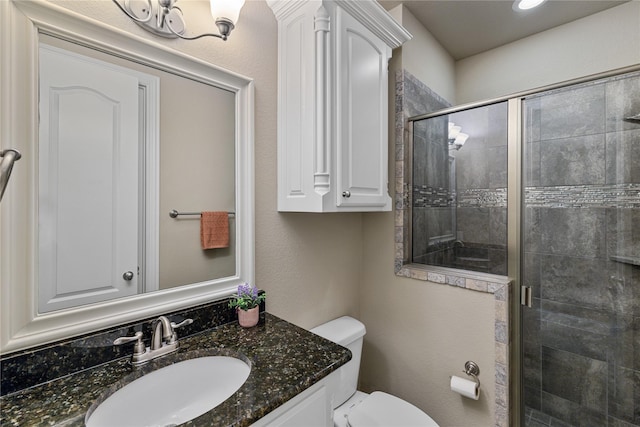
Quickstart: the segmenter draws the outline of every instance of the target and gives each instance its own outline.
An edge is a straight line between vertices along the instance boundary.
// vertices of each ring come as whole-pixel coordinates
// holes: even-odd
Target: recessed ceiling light
[[[547,0],[515,0],[514,4],[513,5],[513,9],[517,11],[525,10],[529,10],[538,6],[539,6]]]

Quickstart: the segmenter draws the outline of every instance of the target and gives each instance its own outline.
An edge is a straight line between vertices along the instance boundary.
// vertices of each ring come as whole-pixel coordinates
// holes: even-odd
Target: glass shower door
[[[640,113],[640,73],[636,72],[528,96],[523,102],[523,235],[522,285],[531,287],[533,295],[532,308],[522,307],[523,382],[526,426],[640,426],[640,121],[637,117]]]
[[[507,168],[508,162],[507,101],[496,103],[420,120],[414,122],[412,156],[412,252],[411,259],[413,263],[454,268],[507,276]]]

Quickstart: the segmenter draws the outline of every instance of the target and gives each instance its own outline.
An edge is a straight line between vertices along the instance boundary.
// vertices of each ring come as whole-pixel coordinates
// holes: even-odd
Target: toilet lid
[[[373,392],[360,404],[351,411],[348,415],[348,424],[352,427],[438,427],[437,423],[425,413],[413,405],[399,398],[383,392]]]

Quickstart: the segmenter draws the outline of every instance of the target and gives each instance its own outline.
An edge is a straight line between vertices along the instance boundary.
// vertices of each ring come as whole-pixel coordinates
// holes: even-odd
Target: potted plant
[[[258,323],[259,315],[259,306],[266,298],[265,292],[259,293],[258,288],[247,283],[238,285],[237,294],[230,300],[229,305],[230,308],[235,308],[238,315],[239,324],[243,327],[250,327],[254,326]]]

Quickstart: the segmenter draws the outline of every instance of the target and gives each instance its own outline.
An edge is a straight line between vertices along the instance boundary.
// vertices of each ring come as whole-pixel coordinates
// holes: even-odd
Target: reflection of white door
[[[39,313],[136,294],[138,290],[138,178],[139,135],[138,126],[138,78],[121,69],[43,45],[40,49],[40,114],[38,230],[39,234]]]

